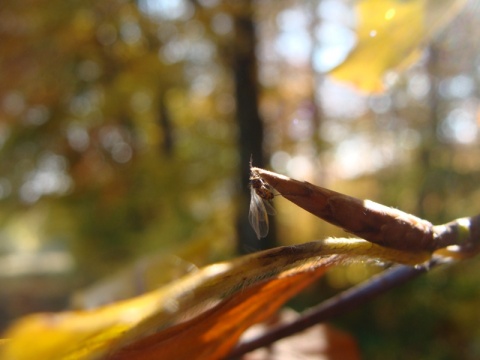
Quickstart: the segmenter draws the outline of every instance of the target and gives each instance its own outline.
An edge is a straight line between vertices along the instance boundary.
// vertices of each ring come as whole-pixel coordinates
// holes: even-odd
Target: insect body
[[[269,227],[268,213],[274,215],[275,211],[270,201],[274,198],[273,188],[263,180],[255,170],[251,170],[250,180],[251,198],[249,212],[249,221],[255,232],[258,239],[265,237],[268,233]]]

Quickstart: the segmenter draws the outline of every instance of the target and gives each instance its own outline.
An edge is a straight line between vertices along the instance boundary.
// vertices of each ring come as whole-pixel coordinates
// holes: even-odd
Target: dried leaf
[[[295,272],[291,274],[285,273],[274,279],[246,288],[202,315],[165,331],[151,336],[121,350],[108,358],[113,360],[134,359],[140,360],[155,359],[167,359],[190,360],[194,354],[195,359],[219,359],[226,356],[236,343],[244,331],[253,324],[266,320],[270,317],[291,297],[322,275],[333,259],[324,258],[321,267],[311,271]]]
[[[134,353],[137,358],[152,356],[157,359],[159,354],[170,354],[166,358],[191,358],[192,354],[201,355],[201,349],[208,349],[205,358],[213,354],[227,353],[236,342],[243,330],[272,314],[287,300],[321,275],[330,264],[345,260],[342,256],[320,257],[328,247],[313,243],[292,247],[282,247],[243,257],[230,262],[215,264],[204,268],[196,273],[187,275],[178,281],[162,288],[139,297],[90,311],[84,311],[31,315],[19,320],[6,332],[5,337],[10,339],[0,350],[0,359],[30,359],[34,358],[57,359],[98,359],[110,354],[114,358],[124,358]],[[162,328],[167,329],[152,338],[145,339],[136,347],[135,342]],[[121,351],[128,344],[132,345]]]
[[[60,359],[96,359],[108,357],[115,359],[155,359],[159,358],[190,359],[194,353],[196,359],[209,359],[222,357],[229,353],[243,331],[252,325],[268,318],[289,299],[321,276],[328,267],[335,264],[354,261],[358,256],[414,264],[425,261],[424,254],[391,249],[357,239],[326,239],[326,240],[272,249],[236,259],[232,261],[208,266],[169,285],[139,297],[100,308],[96,310],[33,315],[21,319],[8,330],[5,337],[10,339],[0,350],[0,359],[17,360],[37,358]]]

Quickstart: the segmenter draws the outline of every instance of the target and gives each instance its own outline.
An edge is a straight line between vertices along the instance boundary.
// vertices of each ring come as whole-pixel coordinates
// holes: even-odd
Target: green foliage
[[[139,9],[135,2],[109,1],[100,2],[79,2],[66,4],[62,1],[42,2],[19,8],[13,1],[3,5],[3,17],[12,19],[5,25],[0,66],[5,77],[0,90],[4,105],[1,112],[5,142],[1,150],[0,174],[5,185],[4,216],[10,217],[12,206],[22,213],[25,205],[34,206],[39,201],[62,207],[62,220],[72,223],[72,249],[77,251],[80,268],[98,277],[97,271],[121,264],[134,255],[159,246],[172,246],[180,240],[190,238],[199,223],[212,223],[212,234],[221,235],[215,224],[218,210],[231,200],[228,179],[233,174],[235,161],[233,125],[228,108],[221,113],[215,108],[226,79],[211,77],[218,74],[218,70],[195,60],[195,52],[178,55],[178,59],[171,59],[171,51],[189,51],[188,44],[199,40],[193,32],[193,24],[179,21],[165,13],[158,19]],[[210,97],[195,88],[208,80],[219,83]],[[212,49],[204,56],[214,59],[216,45],[206,38],[204,44]],[[202,31],[206,25],[196,22],[197,30]],[[47,240],[53,233],[45,233],[41,235]]]

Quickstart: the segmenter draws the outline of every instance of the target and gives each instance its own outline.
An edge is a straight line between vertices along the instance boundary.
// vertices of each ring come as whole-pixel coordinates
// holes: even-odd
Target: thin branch
[[[262,169],[253,167],[250,171],[254,172],[284,197],[298,206],[326,221],[375,244],[395,249],[414,252],[423,251],[433,252],[442,249],[443,255],[453,256],[457,258],[466,258],[474,256],[480,251],[480,215],[467,218],[457,219],[447,224],[435,226],[428,221],[417,217],[411,214],[368,200],[363,200],[314,185],[304,181],[300,181],[272,172]]]
[[[408,266],[396,266],[378,275],[373,277],[364,283],[351,288],[337,295],[306,311],[298,318],[294,321],[277,327],[255,339],[240,343],[226,359],[232,359],[259,348],[267,346],[280,339],[295,334],[321,322],[323,322],[347,311],[356,308],[360,305],[390,290],[418,277],[432,268],[447,262],[452,262],[443,258],[437,257],[425,264],[421,266],[412,267]]]

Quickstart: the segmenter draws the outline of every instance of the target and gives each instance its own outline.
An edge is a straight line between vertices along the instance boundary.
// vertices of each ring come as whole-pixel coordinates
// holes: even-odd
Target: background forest
[[[439,224],[458,218],[477,214],[480,201],[480,86],[480,5],[479,1],[414,0],[356,1],[340,0],[299,1],[139,0],[65,1],[61,0],[19,2],[7,0],[0,4],[0,330],[14,318],[30,312],[61,310],[68,306],[73,293],[141,259],[159,259],[169,267],[154,273],[154,284],[188,271],[192,265],[200,266],[278,244],[297,244],[343,233],[278,198],[268,238],[258,241],[248,223],[248,167],[251,154],[254,165],[338,191],[391,206]],[[474,259],[430,274],[339,318],[337,324],[356,336],[366,359],[394,358],[392,354],[411,359],[471,359],[480,357],[480,280],[480,260]],[[365,279],[379,267],[358,264],[333,270],[320,285],[292,304],[300,308]]]

